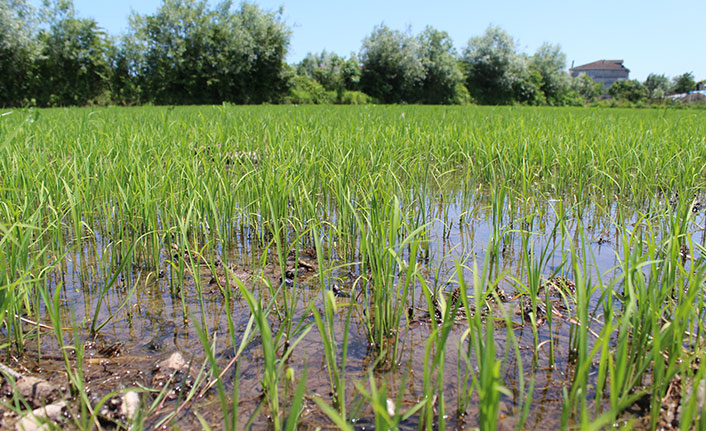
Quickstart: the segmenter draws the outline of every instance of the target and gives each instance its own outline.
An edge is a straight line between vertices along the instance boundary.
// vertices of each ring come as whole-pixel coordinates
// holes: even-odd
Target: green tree
[[[291,36],[291,32],[282,19],[283,10],[273,11],[266,11],[252,3],[241,3],[240,8],[229,14],[232,1],[224,1],[218,9],[225,32],[229,37],[216,46],[225,47],[226,54],[218,64],[221,99],[238,103],[260,103],[281,101],[289,89],[290,84],[285,59]],[[237,73],[231,74],[231,69]]]
[[[361,72],[356,57],[352,54],[348,60],[341,57],[334,53],[324,51],[319,54],[308,53],[306,57],[297,65],[297,74],[306,77],[319,84],[328,92],[334,92],[338,101],[342,100],[345,91],[357,91],[359,87],[360,76]],[[294,82],[298,92],[301,93],[302,83],[301,79]]]
[[[197,103],[201,102],[217,103],[215,95],[217,91],[213,79],[213,53],[208,41],[212,34],[211,22],[216,19],[207,10],[206,1],[178,0],[165,0],[154,15],[143,16],[135,15],[130,17],[131,35],[141,51],[137,57],[140,83],[147,99],[156,103],[177,104]]]
[[[570,89],[582,97],[585,102],[590,103],[596,101],[599,97],[605,93],[605,88],[603,84],[595,81],[589,76],[584,73],[580,73],[577,77],[571,78],[570,85]]]
[[[339,92],[345,89],[346,85],[344,75],[346,60],[333,53],[324,51],[319,54],[310,53],[301,61],[297,67],[297,74],[307,77],[315,81],[328,91],[334,91]]]
[[[111,99],[113,103],[124,105],[131,105],[141,103],[141,88],[139,82],[139,77],[140,53],[139,49],[130,37],[124,36],[120,44],[114,47],[110,56],[112,60],[112,72],[110,86]]]
[[[649,94],[649,98],[653,99],[657,99],[661,98],[670,91],[671,85],[669,79],[665,75],[649,74],[644,83],[645,86],[648,90]]]
[[[673,78],[673,83],[672,92],[678,94],[685,93],[696,90],[697,86],[693,73],[689,72],[680,75]]]
[[[364,39],[361,54],[362,70],[360,80],[361,90],[383,103],[394,103],[415,101],[418,97],[418,90],[425,78],[425,70],[420,54],[420,47],[417,39],[399,31],[389,29],[384,24],[374,28],[372,34]]]
[[[0,0],[0,106],[15,106],[29,102],[28,98],[29,84],[32,78],[32,67],[38,53],[33,31],[36,23],[36,11],[23,0]]]
[[[40,31],[38,37],[41,50],[41,55],[37,61],[37,79],[34,93],[41,105],[84,105],[88,103],[107,103],[109,99],[109,86],[111,74],[110,54],[112,47],[107,35],[92,19],[76,18],[72,0],[56,0],[47,10],[49,14],[49,28]]]
[[[287,75],[284,59],[290,38],[290,32],[281,19],[281,12],[267,12],[250,3],[242,3],[239,9],[233,10],[232,1],[222,1],[212,11],[205,0],[165,0],[155,14],[145,16],[135,15],[131,16],[131,36],[140,53],[135,56],[144,99],[158,103],[192,104],[230,102],[243,103],[277,102],[287,91],[291,83]]]
[[[500,28],[491,26],[486,31],[484,35],[470,39],[463,53],[462,62],[465,68],[467,87],[474,99],[482,104],[508,104],[514,101],[514,92],[513,87],[521,70],[521,60],[516,50],[516,43],[508,33]]]
[[[569,88],[569,77],[565,70],[566,66],[566,56],[562,51],[560,46],[548,43],[544,43],[529,60],[530,68],[534,69],[540,74],[542,79],[540,88],[544,95],[548,104],[553,105],[560,105],[564,104],[564,99]]]
[[[542,88],[546,85],[542,76],[536,69],[528,66],[528,61],[521,57],[518,61],[517,70],[512,81],[512,88],[513,100],[520,103],[534,106],[547,105],[547,100]]]
[[[344,84],[345,89],[349,91],[359,91],[360,87],[361,67],[358,59],[355,53],[352,53],[348,60],[344,63],[342,72]]]
[[[420,102],[428,104],[444,104],[459,103],[458,97],[460,89],[463,85],[463,74],[456,60],[456,56],[452,41],[447,33],[428,26],[418,37],[421,60],[424,70],[424,78],[421,84],[421,91],[419,97]]]
[[[608,91],[609,94],[619,100],[626,100],[635,103],[645,99],[649,96],[649,91],[646,86],[637,80],[625,80],[613,82]]]

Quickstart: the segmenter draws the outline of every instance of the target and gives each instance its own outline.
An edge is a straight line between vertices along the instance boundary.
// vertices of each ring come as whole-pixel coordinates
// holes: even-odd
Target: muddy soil
[[[239,344],[247,330],[251,312],[239,291],[241,284],[256,292],[265,305],[280,286],[289,289],[294,323],[314,324],[310,306],[322,307],[319,260],[311,246],[288,252],[281,263],[274,253],[262,254],[240,246],[223,244],[213,258],[181,253],[177,248],[165,250],[161,267],[148,269],[136,262],[129,280],[124,279],[104,298],[98,321],[110,321],[93,337],[86,331],[96,302],[95,281],[82,276],[78,262],[90,268],[90,256],[77,255],[63,273],[53,275],[52,286],[61,286],[66,329],[78,322],[79,341],[68,330],[66,358],[47,329],[41,340],[41,355],[31,346],[22,354],[5,350],[2,363],[17,374],[5,377],[3,384],[2,428],[28,431],[42,429],[38,415],[69,429],[81,417],[79,397],[85,397],[96,411],[95,420],[106,428],[120,429],[140,411],[148,428],[201,429],[200,419],[220,430],[223,417],[210,367],[195,325],[202,326],[216,343],[214,353],[227,394],[232,392],[237,373],[239,384],[239,428],[269,429],[271,425],[263,399],[262,344],[257,336],[236,356]],[[503,382],[512,395],[501,397],[499,429],[512,429],[518,419],[525,394],[520,393],[518,372],[521,364],[525,378],[534,377],[534,390],[525,429],[559,429],[564,389],[570,387],[573,372],[572,329],[577,323],[573,310],[575,286],[562,267],[567,248],[556,235],[544,235],[538,244],[554,243],[553,252],[549,257],[538,304],[533,305],[512,277],[522,264],[519,237],[504,239],[501,255],[495,257],[495,274],[502,278],[491,300],[477,308],[472,297],[469,311],[493,322],[499,355],[509,349],[508,322],[520,348],[520,364],[512,353],[505,355]],[[463,339],[466,317],[453,277],[456,259],[468,264],[485,259],[491,230],[486,213],[461,222],[453,207],[444,214],[449,220],[441,220],[430,228],[431,252],[419,261],[429,285],[437,287],[439,295],[429,307],[417,284],[400,331],[400,350],[372,369],[377,382],[386,384],[390,394],[400,395],[403,409],[415,405],[422,396],[425,344],[441,315],[442,303],[457,309],[456,323],[448,340],[443,381],[447,392],[448,424],[454,429],[478,427],[478,397],[472,393],[463,414],[454,414],[463,393],[470,391],[470,379],[457,364],[458,349],[468,347]],[[315,396],[332,402],[321,337],[314,327],[301,340],[286,363],[294,381],[283,381],[281,392],[291,394],[297,379],[307,371],[307,389],[301,420],[301,429],[331,429],[333,424],[314,401]],[[351,320],[347,369],[347,404],[358,429],[374,429],[373,414],[353,385],[365,381],[379,354],[367,339],[361,307],[356,307]],[[355,261],[328,260],[324,285],[333,292],[339,307],[334,336],[342,340],[347,308],[364,303],[360,287],[367,278]],[[611,274],[617,264],[615,251],[620,245],[609,220],[597,218],[586,232],[596,274]],[[678,425],[682,380],[675,380],[661,408],[659,425],[669,430]],[[635,427],[650,426],[643,400],[625,414]],[[193,265],[186,269],[184,291],[174,291],[175,271],[173,262],[182,258]],[[82,371],[84,393],[79,395],[67,376],[67,368]],[[418,429],[415,415],[401,425],[401,429]],[[77,365],[75,345],[85,349],[81,367]],[[592,333],[600,330],[600,315],[593,315]],[[269,323],[276,332],[281,321],[274,312]],[[229,285],[235,294],[228,305],[223,294]],[[530,322],[537,323],[538,347]],[[228,315],[236,338],[230,339]],[[284,341],[277,349],[280,356],[287,347]],[[133,297],[128,286],[138,280]],[[694,239],[704,243],[703,230]],[[545,294],[550,300],[550,310],[544,304]],[[32,417],[28,412],[43,408]]]

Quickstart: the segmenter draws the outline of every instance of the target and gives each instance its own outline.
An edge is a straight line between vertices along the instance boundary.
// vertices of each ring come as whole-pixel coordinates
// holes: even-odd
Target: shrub
[[[649,95],[649,91],[647,87],[637,80],[627,80],[625,81],[617,81],[612,84],[608,91],[609,94],[615,98],[621,100],[626,100],[635,103],[641,100],[646,99]]]
[[[285,103],[296,104],[321,104],[334,103],[336,99],[336,93],[332,91],[330,92],[326,91],[322,85],[305,76],[298,75],[293,78],[293,85],[290,90],[290,94],[284,99]]]
[[[345,104],[357,105],[375,103],[375,100],[370,96],[362,92],[358,91],[343,91],[336,103]]]

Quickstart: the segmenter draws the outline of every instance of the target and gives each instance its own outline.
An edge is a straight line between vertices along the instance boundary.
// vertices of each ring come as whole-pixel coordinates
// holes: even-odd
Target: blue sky
[[[361,43],[377,24],[384,23],[394,29],[410,29],[415,35],[429,25],[448,32],[460,53],[471,37],[481,35],[490,24],[502,27],[518,40],[520,50],[531,54],[545,41],[560,44],[567,57],[567,68],[573,60],[578,65],[601,59],[622,59],[631,71],[630,78],[644,80],[649,73],[662,73],[671,76],[692,71],[698,80],[706,79],[706,0],[676,0],[671,2],[622,0],[567,1],[553,0],[546,1],[474,0],[470,1],[422,0],[361,0],[345,2],[330,0],[256,0],[257,4],[266,9],[284,8],[284,17],[293,32],[287,61],[296,63],[309,52],[332,51],[345,56],[360,49]],[[74,0],[79,16],[93,18],[111,34],[116,35],[127,29],[129,13],[133,10],[141,14],[154,14],[162,0],[130,0],[124,1]],[[31,0],[32,4],[39,4],[40,0]]]

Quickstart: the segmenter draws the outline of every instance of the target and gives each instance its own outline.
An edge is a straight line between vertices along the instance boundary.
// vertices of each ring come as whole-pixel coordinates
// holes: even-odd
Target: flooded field
[[[704,326],[706,111],[620,110],[453,107],[222,107],[67,109],[4,112],[0,118],[0,305],[2,312],[2,429],[48,429],[504,429],[691,429],[705,425]]]

